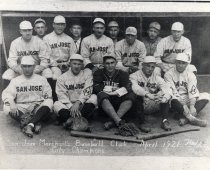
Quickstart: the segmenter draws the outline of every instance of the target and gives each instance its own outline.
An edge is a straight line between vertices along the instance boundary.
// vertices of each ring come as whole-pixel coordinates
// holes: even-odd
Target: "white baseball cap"
[[[182,31],[184,30],[184,25],[180,22],[176,22],[172,24],[171,30]]]
[[[137,29],[134,27],[127,27],[125,34],[128,35],[137,35]]]
[[[22,29],[33,29],[31,22],[24,20],[26,21],[22,21],[19,25],[19,28]]]
[[[112,58],[116,60],[116,57],[114,53],[110,54],[105,54],[103,57],[103,61],[107,60],[105,59],[108,58]]]
[[[35,65],[35,61],[33,57],[31,56],[23,56],[21,60],[21,65]]]
[[[145,56],[143,62],[144,63],[156,63],[156,60],[154,56]]]
[[[178,53],[176,57],[176,60],[182,61],[188,63],[190,63],[190,56],[185,53]]]
[[[46,26],[46,23],[44,19],[40,18],[39,18],[35,20],[34,25],[37,23],[40,23],[41,22],[45,24]]]
[[[83,57],[79,54],[72,54],[72,57],[71,55],[70,60],[79,60],[84,61]]]
[[[119,27],[118,23],[115,21],[110,21],[108,25],[108,27]]]
[[[97,23],[97,22],[101,23],[105,25],[105,21],[101,18],[95,18],[93,22],[93,24]]]
[[[151,24],[150,22],[149,28],[154,28],[158,30],[162,29],[161,28],[160,24],[157,22],[152,22]]]
[[[56,15],[53,22],[56,23],[64,23],[65,24],[66,22],[65,18],[63,16],[59,15],[57,17]]]

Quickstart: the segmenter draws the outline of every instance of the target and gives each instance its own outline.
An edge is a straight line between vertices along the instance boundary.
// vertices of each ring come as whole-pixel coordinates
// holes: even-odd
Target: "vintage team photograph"
[[[47,10],[0,10],[0,45],[1,81],[0,139],[0,153],[5,153],[11,155],[49,155],[82,156],[144,156],[205,157],[210,156],[209,126],[210,118],[210,107],[209,103],[210,97],[210,68],[210,40],[209,36],[210,18],[210,12],[153,12],[95,11],[65,11],[61,9],[57,10]]]

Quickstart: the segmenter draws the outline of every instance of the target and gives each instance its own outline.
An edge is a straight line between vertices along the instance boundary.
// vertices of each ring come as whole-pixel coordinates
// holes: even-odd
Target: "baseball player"
[[[51,69],[53,73],[53,79],[55,80],[64,72],[68,70],[69,59],[72,54],[76,53],[77,49],[75,44],[72,38],[66,34],[65,35],[64,31],[66,27],[66,21],[64,17],[60,15],[59,15],[55,17],[53,23],[53,32],[50,33],[45,36],[44,39],[49,45],[51,49],[50,61],[51,63]]]
[[[104,128],[108,130],[109,129],[115,125],[118,126],[122,125],[125,122],[122,118],[131,108],[135,100],[135,96],[132,92],[131,87],[130,89],[129,77],[128,73],[125,72],[121,70],[116,69],[116,66],[117,62],[115,56],[109,55],[103,57],[104,68],[96,71],[93,76],[93,83],[94,81],[93,89],[95,94],[97,94],[98,102],[98,106],[100,110],[104,112],[110,117],[112,121],[109,121],[104,124]]]
[[[114,46],[115,46],[118,40],[118,36],[120,29],[119,28],[119,24],[115,21],[110,21],[108,25],[108,31],[109,37],[113,40]]]
[[[127,72],[132,73],[138,70],[139,64],[140,63],[144,60],[143,59],[146,55],[146,50],[145,46],[141,41],[137,40],[137,31],[135,27],[128,27],[126,30],[125,35],[125,39],[121,39],[123,40],[117,42],[115,46],[115,52],[117,59],[118,63],[117,64],[117,68],[121,69]]]
[[[23,74],[11,80],[11,81],[7,88],[3,91],[2,95],[2,99],[4,103],[4,112],[9,115],[20,123],[23,132],[29,137],[33,137],[33,133],[40,133],[41,127],[40,122],[48,120],[50,117],[50,112],[52,108],[53,104],[52,97],[52,92],[50,86],[45,78],[41,76],[34,73],[35,65],[35,61],[33,57],[29,55],[30,56],[23,56],[21,60],[21,67]]]
[[[33,28],[30,22],[28,21],[22,21],[19,26],[20,30],[21,37],[19,37],[12,41],[10,48],[9,53],[8,63],[9,69],[5,71],[2,77],[4,79],[9,81],[14,78],[21,74],[22,74],[22,70],[20,66],[20,59],[24,56],[28,56],[32,55],[34,58],[36,62],[36,66],[34,70],[34,73],[38,74],[42,74],[43,76],[47,78],[51,78],[52,76],[51,72],[49,68],[49,58],[46,45],[41,39],[36,36],[32,36]]]
[[[81,38],[82,30],[82,25],[80,21],[75,19],[74,21],[73,19],[70,29],[70,31],[72,35],[72,37],[76,45],[77,49],[77,53],[80,54],[81,52],[81,48],[82,36]]]
[[[154,71],[156,65],[156,61],[155,57],[151,56],[146,56],[142,64],[142,69],[141,69],[134,73],[130,75],[130,80],[132,83],[132,89],[134,93],[138,96],[137,99],[137,105],[136,103],[137,110],[140,120],[143,125],[144,121],[144,114],[142,113],[148,113],[150,114],[156,112],[160,110],[160,112],[162,115],[162,119],[161,126],[164,130],[168,131],[172,129],[168,120],[169,106],[169,100],[171,99],[172,95],[170,92],[170,86],[168,86],[164,80],[158,75]]]
[[[161,40],[158,44],[155,52],[154,55],[156,57],[158,66],[159,66],[164,73],[168,71],[171,68],[175,67],[175,63],[176,55],[180,53],[186,53],[189,57],[190,63],[191,61],[192,50],[191,47],[191,43],[189,39],[183,36],[184,32],[184,25],[180,22],[175,22],[174,24],[173,22],[171,29],[171,33],[172,35],[166,37]],[[197,72],[197,70],[194,65],[190,65],[189,69],[193,72]]]
[[[146,48],[147,53],[145,54],[148,56],[153,56],[156,49],[157,45],[162,38],[159,36],[161,28],[160,24],[157,22],[152,22],[151,24],[150,22],[149,29],[147,31],[148,35],[147,37],[143,37],[142,41],[144,44]]]
[[[43,39],[44,35],[45,36],[47,29],[46,23],[44,19],[40,18],[39,18],[35,20],[34,25],[34,31],[35,31],[37,36],[41,39]]]
[[[93,83],[92,71],[88,69],[84,70],[82,70],[83,64],[83,57],[79,54],[73,54],[70,58],[70,69],[59,77],[56,84],[56,92],[59,100],[54,103],[54,110],[58,115],[59,124],[60,123],[64,123],[68,121],[68,118],[80,117],[82,116],[86,118],[90,118],[91,114],[92,114],[96,104],[97,104],[97,99],[96,95],[92,95]]]
[[[209,94],[207,93],[199,93],[198,89],[197,88],[197,81],[196,76],[186,67],[189,67],[190,59],[189,61],[189,56],[185,53],[178,53],[176,57],[175,63],[175,67],[167,72],[165,73],[164,78],[166,82],[170,84],[171,87],[173,92],[173,97],[171,101],[171,105],[172,109],[178,112],[180,120],[180,126],[184,125],[188,120],[191,124],[195,125],[204,127],[208,124],[205,120],[201,120],[196,117],[199,112],[204,108],[209,101]]]
[[[95,18],[93,22],[93,34],[90,35],[84,38],[82,42],[81,49],[81,55],[84,57],[85,61],[85,67],[91,69],[93,72],[94,73],[98,68],[103,66],[103,56],[106,54],[113,54],[114,52],[114,47],[112,39],[104,35],[105,29],[105,23],[103,19],[101,18]]]

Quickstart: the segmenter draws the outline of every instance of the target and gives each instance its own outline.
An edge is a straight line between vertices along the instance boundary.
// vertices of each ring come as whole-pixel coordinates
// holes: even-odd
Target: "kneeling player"
[[[199,92],[197,88],[197,80],[195,75],[188,69],[190,61],[189,61],[188,57],[189,56],[184,53],[179,53],[176,58],[175,65],[176,67],[167,72],[166,73],[164,77],[165,81],[170,84],[171,87],[173,91],[173,97],[171,103],[171,105],[172,109],[178,112],[180,120],[180,122],[179,122],[181,126],[185,124],[186,124],[188,120],[191,124],[203,127],[207,125],[207,123],[205,120],[201,120],[197,118],[196,117],[199,112],[204,108],[209,101],[209,94],[207,93],[200,93],[199,95]]]
[[[119,126],[125,123],[122,119],[123,116],[131,109],[132,105],[135,100],[135,95],[131,92],[131,88],[129,88],[130,83],[129,82],[129,76],[126,72],[116,69],[116,58],[113,56],[109,55],[103,57],[103,62],[104,68],[96,71],[93,76],[94,86],[93,85],[94,93],[97,94],[98,102],[99,109],[104,111],[112,120],[112,121],[104,123],[105,129],[109,129],[115,125]]]
[[[170,124],[168,120],[169,104],[169,100],[171,97],[170,92],[170,88],[165,82],[154,70],[156,66],[156,62],[155,57],[151,56],[146,56],[142,64],[142,69],[130,75],[130,79],[132,83],[132,89],[137,96],[137,104],[135,105],[137,108],[138,115],[140,119],[142,124],[144,123],[144,113],[146,112],[150,113],[157,112],[159,109],[162,115],[162,122],[161,126],[165,131],[171,130]]]
[[[46,79],[46,78],[33,73],[35,68],[35,61],[32,56],[24,56],[21,61],[21,67],[23,74],[11,80],[9,86],[3,91],[2,95],[2,99],[4,103],[4,111],[21,124],[22,131],[29,137],[33,137],[33,132],[40,133],[41,126],[39,122],[48,120],[50,116],[50,111],[53,105],[52,96],[52,91]]]
[[[82,70],[83,64],[83,58],[81,55],[77,54],[73,54],[70,58],[70,69],[59,77],[56,84],[56,92],[59,100],[54,103],[54,110],[58,115],[58,123],[67,123],[69,118],[81,117],[82,116],[88,119],[92,114],[96,104],[97,104],[97,100],[96,95],[92,95],[93,81],[92,75],[92,71],[88,69]]]

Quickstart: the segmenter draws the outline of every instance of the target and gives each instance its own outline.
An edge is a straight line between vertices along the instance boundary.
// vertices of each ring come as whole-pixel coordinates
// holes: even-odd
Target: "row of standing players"
[[[47,116],[44,113],[50,112],[54,104],[54,111],[58,114],[59,122],[66,122],[69,117],[79,117],[82,115],[86,117],[90,114],[98,103],[98,108],[107,114],[112,119],[104,124],[106,129],[123,123],[122,117],[128,112],[132,110],[140,119],[140,124],[139,128],[143,131],[147,132],[151,129],[144,126],[144,112],[153,112],[160,109],[163,117],[161,127],[166,130],[171,130],[170,124],[168,120],[169,105],[179,113],[179,118],[182,125],[189,121],[195,125],[206,126],[206,122],[195,117],[200,110],[209,102],[209,95],[206,93],[201,95],[198,91],[197,86],[197,81],[193,71],[196,71],[195,67],[190,65],[192,52],[190,40],[183,36],[184,30],[183,24],[179,22],[174,23],[171,29],[172,35],[162,39],[158,35],[161,28],[159,23],[155,22],[151,23],[148,30],[148,37],[143,39],[143,43],[137,39],[137,30],[133,27],[128,27],[125,32],[125,38],[117,42],[117,35],[119,31],[119,26],[116,21],[111,21],[108,25],[111,39],[104,35],[105,27],[105,23],[103,19],[97,17],[93,22],[93,34],[81,40],[81,34],[82,28],[79,22],[73,23],[70,29],[72,33],[74,40],[63,32],[66,26],[66,22],[64,16],[55,16],[53,24],[54,31],[46,36],[46,22],[40,18],[36,20],[34,29],[38,36],[32,36],[33,28],[29,21],[24,21],[20,23],[20,32],[22,36],[14,40],[11,44],[8,61],[9,68],[3,75],[3,79],[8,80],[12,80],[2,95],[5,108],[13,117],[19,118],[23,115],[29,114],[28,122],[24,122],[22,126],[24,133],[29,134],[31,137],[34,129],[39,129],[40,125],[40,120]],[[39,74],[47,78],[51,88],[49,88],[46,82],[43,78],[35,77]],[[52,88],[54,103],[50,98],[50,91]],[[30,74],[30,82],[27,78],[27,74]],[[29,56],[33,56],[34,64]],[[35,75],[29,73],[30,68]],[[69,62],[71,67],[68,72]],[[81,53],[81,55],[75,55],[75,53]],[[21,58],[25,58],[22,63]],[[161,78],[161,72],[164,79]]]

